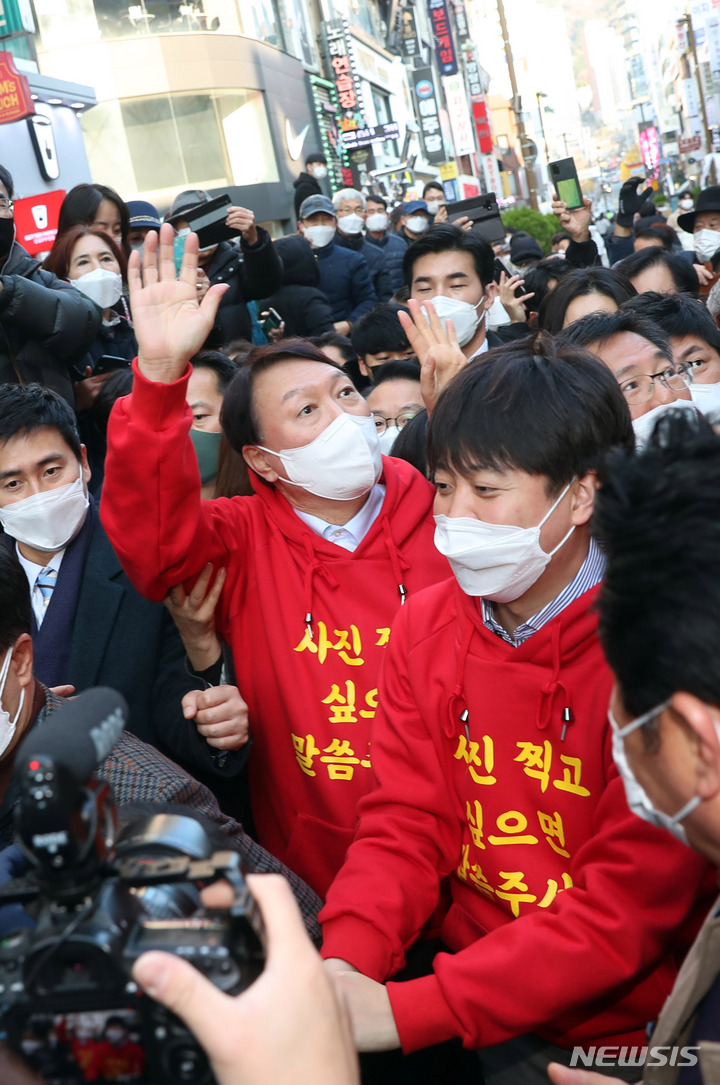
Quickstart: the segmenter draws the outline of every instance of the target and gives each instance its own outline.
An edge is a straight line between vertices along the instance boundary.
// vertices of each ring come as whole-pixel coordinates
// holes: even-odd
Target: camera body
[[[262,970],[264,959],[262,918],[244,880],[239,853],[218,849],[212,838],[216,827],[184,814],[153,812],[132,820],[116,840],[116,812],[108,785],[62,764],[60,757],[20,749],[14,776],[21,790],[16,812],[17,835],[32,866],[31,872],[0,887],[0,906],[20,902],[36,919],[35,928],[19,927],[0,940],[0,1036],[18,1053],[43,1048],[43,1080],[61,1085],[103,1078],[98,1059],[114,1060],[114,1073],[107,1078],[146,1085],[211,1085],[214,1079],[205,1053],[179,1019],[140,990],[131,977],[135,960],[150,949],[181,955],[223,991],[235,995],[250,985]],[[98,1036],[92,1051],[82,1046],[78,1024],[90,1017],[109,1025],[110,1015],[118,1027],[106,1031],[137,1036],[120,1051]],[[208,911],[201,906],[200,889],[222,878],[231,883],[235,896],[230,910]],[[52,1032],[57,1056],[37,1038]],[[89,1078],[85,1057],[96,1059]],[[126,1057],[126,1074],[117,1072]],[[41,1068],[29,1058],[30,1068]]]

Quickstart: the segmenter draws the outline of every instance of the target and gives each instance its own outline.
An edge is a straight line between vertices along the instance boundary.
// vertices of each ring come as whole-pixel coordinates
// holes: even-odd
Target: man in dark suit
[[[58,395],[38,385],[0,386],[0,521],[5,533],[2,544],[16,555],[27,576],[32,606],[32,629],[36,676],[48,686],[72,686],[78,691],[100,684],[120,690],[129,704],[131,732],[206,775],[234,776],[246,758],[241,747],[247,739],[247,711],[235,687],[223,686],[204,690],[205,683],[187,670],[183,645],[165,606],[144,600],[128,581],[100,523],[96,504],[86,491],[90,476],[85,448],[80,444],[72,411]]]

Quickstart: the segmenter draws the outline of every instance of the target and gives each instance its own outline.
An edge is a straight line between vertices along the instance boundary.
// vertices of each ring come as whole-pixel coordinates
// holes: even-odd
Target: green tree
[[[502,214],[503,224],[518,231],[523,231],[527,233],[538,241],[545,254],[551,253],[552,236],[561,229],[554,214],[545,215],[530,208],[524,207],[514,209]]]

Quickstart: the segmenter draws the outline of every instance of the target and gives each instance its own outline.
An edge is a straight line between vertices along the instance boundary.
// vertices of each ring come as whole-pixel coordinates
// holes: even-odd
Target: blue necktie
[[[50,602],[52,594],[57,582],[57,570],[48,567],[41,570],[37,577],[35,584],[40,591],[42,596],[42,604],[43,614],[45,613]]]

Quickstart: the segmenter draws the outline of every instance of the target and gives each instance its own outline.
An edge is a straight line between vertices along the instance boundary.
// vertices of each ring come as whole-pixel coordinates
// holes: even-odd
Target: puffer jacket
[[[318,263],[320,274],[320,288],[327,298],[332,309],[333,321],[349,321],[353,323],[365,312],[374,307],[377,302],[377,297],[367,261],[363,255],[341,246],[333,239],[328,245],[314,250]]]
[[[378,248],[384,255],[384,264],[386,273],[390,280],[391,296],[398,290],[405,285],[405,277],[403,271],[403,259],[408,247],[407,243],[397,234],[386,233],[381,239],[377,239],[368,234],[366,238],[367,243]]]
[[[258,243],[251,247],[242,242],[240,249],[228,241],[220,242],[209,265],[205,269],[211,284],[229,283],[230,288],[223,297],[219,307],[214,327],[204,345],[206,349],[218,349],[238,338],[251,339],[252,324],[245,301],[259,299],[273,293],[282,283],[282,264],[268,233],[264,228],[257,226]]]
[[[391,286],[391,280],[386,268],[386,263],[384,251],[368,243],[368,239],[362,234],[346,236],[337,231],[335,241],[340,245],[364,256],[367,261],[378,301],[388,301],[394,292]]]
[[[260,312],[273,307],[285,322],[285,335],[305,337],[320,335],[333,329],[333,313],[325,295],[319,288],[320,277],[318,262],[308,241],[298,233],[275,240],[274,246],[283,263],[283,282],[280,288],[271,295],[260,302],[258,307]]]
[[[24,383],[37,382],[56,391],[74,408],[73,382],[77,377],[74,367],[80,365],[99,331],[102,317],[100,309],[79,291],[50,272],[42,269],[39,262],[30,256],[21,245],[14,243],[0,275],[0,383]]]

